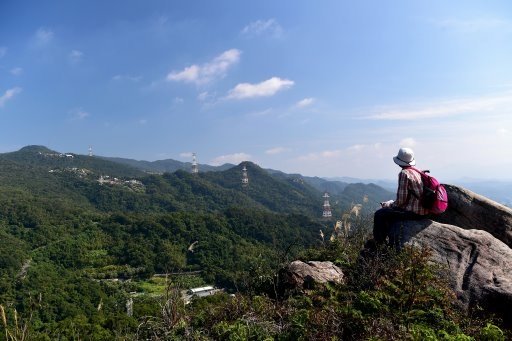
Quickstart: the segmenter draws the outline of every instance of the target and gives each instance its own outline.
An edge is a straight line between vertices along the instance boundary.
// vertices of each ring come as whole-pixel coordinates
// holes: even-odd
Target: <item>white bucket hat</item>
[[[414,166],[416,163],[413,150],[409,148],[400,148],[400,149],[397,156],[393,157],[394,162],[398,165],[401,166]]]

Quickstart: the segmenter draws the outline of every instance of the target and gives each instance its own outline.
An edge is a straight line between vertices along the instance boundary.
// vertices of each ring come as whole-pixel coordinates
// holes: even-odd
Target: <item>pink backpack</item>
[[[437,179],[429,175],[429,170],[421,171],[414,167],[410,168],[418,172],[421,176],[422,181],[423,185],[423,193],[420,198],[420,202],[424,208],[428,209],[430,213],[437,214],[441,214],[447,209],[448,205],[448,196],[446,191],[443,185],[439,183]]]

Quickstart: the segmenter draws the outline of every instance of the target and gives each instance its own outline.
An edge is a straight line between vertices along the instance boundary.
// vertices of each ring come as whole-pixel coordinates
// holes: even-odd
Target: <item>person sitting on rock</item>
[[[400,148],[397,156],[393,158],[394,162],[402,168],[399,174],[397,195],[395,201],[391,200],[381,203],[382,208],[376,211],[374,215],[374,225],[373,230],[374,240],[377,244],[381,244],[385,243],[390,231],[392,224],[398,221],[423,219],[429,212],[420,203],[419,199],[423,193],[423,188],[421,176],[418,172],[411,169],[416,163],[413,150],[409,148]]]

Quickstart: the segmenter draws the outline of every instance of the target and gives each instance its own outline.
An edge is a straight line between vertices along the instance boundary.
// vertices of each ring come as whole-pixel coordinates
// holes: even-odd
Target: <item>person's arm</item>
[[[401,171],[399,174],[398,188],[397,193],[397,197],[395,201],[392,205],[392,207],[403,208],[401,209],[405,208],[407,202],[408,186],[408,179],[407,175],[405,171]]]

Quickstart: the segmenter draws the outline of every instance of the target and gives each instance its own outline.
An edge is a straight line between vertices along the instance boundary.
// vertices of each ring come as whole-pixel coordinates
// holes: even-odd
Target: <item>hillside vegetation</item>
[[[185,288],[196,285],[211,284],[233,291],[253,290],[258,284],[257,276],[271,273],[306,248],[321,243],[319,231],[330,229],[334,223],[320,219],[322,211],[322,192],[296,177],[277,177],[249,162],[222,171],[194,174],[181,170],[171,173],[149,174],[133,167],[100,158],[56,152],[40,146],[28,146],[16,152],[0,154],[0,303],[6,314],[6,321],[13,321],[15,311],[31,329],[32,336],[47,335],[51,338],[69,339],[74,335],[97,339],[108,339],[132,333],[141,317],[158,310],[157,300],[162,291],[151,277],[156,273],[190,273],[194,275],[179,277]],[[335,216],[350,206],[363,201],[375,203],[389,197],[389,193],[379,188],[365,185],[355,185],[332,197]],[[241,186],[241,169],[245,164],[251,180],[248,187]],[[131,299],[135,300],[132,317],[126,314],[126,303]]]

